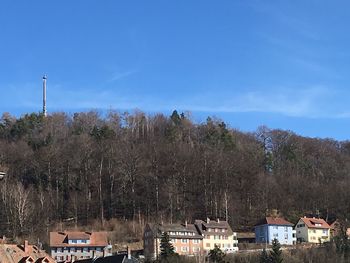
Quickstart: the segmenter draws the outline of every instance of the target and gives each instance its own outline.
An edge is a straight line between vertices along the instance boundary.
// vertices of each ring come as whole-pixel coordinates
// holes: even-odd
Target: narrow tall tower
[[[45,117],[47,116],[46,103],[46,87],[47,75],[44,75],[43,78],[43,113]]]

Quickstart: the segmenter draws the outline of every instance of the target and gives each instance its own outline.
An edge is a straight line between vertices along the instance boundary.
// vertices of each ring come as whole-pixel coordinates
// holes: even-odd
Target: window
[[[219,240],[220,238],[220,236],[216,235],[214,236],[214,240]]]
[[[284,236],[285,239],[288,239],[288,233],[285,233]]]
[[[73,244],[74,242],[76,245],[77,241],[78,240],[71,240]]]
[[[206,247],[210,247],[210,243],[206,243]]]
[[[194,239],[193,242],[194,244],[198,244],[199,242],[199,240],[198,239]]]
[[[101,252],[99,251],[101,251],[101,247],[97,247],[96,250],[97,251]]]
[[[84,247],[83,250],[84,252],[88,252],[88,248],[86,247]]]
[[[278,233],[274,233],[273,236],[274,238],[278,238]]]
[[[181,239],[181,242],[184,243],[188,243],[188,239]]]
[[[284,229],[285,232],[288,232],[288,227],[285,226]]]
[[[278,226],[273,226],[273,229],[277,230],[278,228]]]
[[[316,233],[316,232],[315,228],[312,232],[315,233]]]
[[[170,239],[171,243],[176,243],[176,239],[171,239],[171,241]]]
[[[198,247],[194,247],[193,250],[195,252],[199,252],[200,250],[200,248]]]
[[[323,231],[324,236],[325,235],[329,234],[328,233],[328,232],[325,228]]]
[[[81,243],[87,243],[87,240],[81,240]]]
[[[225,232],[225,229],[222,229],[221,232]]]
[[[62,252],[62,248],[57,248],[57,252],[60,253]]]
[[[188,251],[188,247],[181,247],[181,251],[183,252],[187,252]]]

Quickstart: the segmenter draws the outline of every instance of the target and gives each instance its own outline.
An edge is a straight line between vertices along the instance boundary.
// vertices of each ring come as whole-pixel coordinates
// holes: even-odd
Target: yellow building
[[[302,217],[304,218],[300,218],[295,228],[296,232],[297,241],[303,242],[316,243],[321,243],[325,242],[330,241],[330,227],[327,222],[326,222],[322,219],[314,218]]]
[[[205,221],[199,220],[195,220],[195,224],[199,232],[203,237],[203,251],[209,252],[212,248],[213,250],[216,244],[220,249],[226,253],[232,253],[238,251],[238,246],[237,233],[233,232],[230,226],[227,221],[220,221],[219,219],[215,220],[210,220],[209,218]]]

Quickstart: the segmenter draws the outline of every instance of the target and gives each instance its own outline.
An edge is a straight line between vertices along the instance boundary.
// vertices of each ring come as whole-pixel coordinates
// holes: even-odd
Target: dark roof
[[[265,217],[265,218],[259,221],[255,226],[266,225],[274,225],[289,226],[293,226],[295,225],[291,223],[283,218],[279,217]]]
[[[131,259],[128,259],[126,254],[118,254],[120,255],[115,255],[111,256],[94,258],[89,259],[79,260],[74,261],[74,262],[81,263],[136,263],[140,262],[136,259],[137,258],[131,257]]]

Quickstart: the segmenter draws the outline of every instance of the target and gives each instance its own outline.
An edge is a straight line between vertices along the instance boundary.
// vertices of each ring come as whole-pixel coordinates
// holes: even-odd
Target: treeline
[[[306,213],[317,213],[325,219],[349,217],[350,181],[350,143],[326,139],[315,139],[298,136],[292,132],[261,127],[254,133],[244,133],[228,127],[224,122],[215,118],[209,118],[203,123],[194,123],[187,114],[179,114],[175,111],[169,117],[162,114],[148,115],[138,111],[131,113],[110,112],[103,117],[95,111],[70,114],[55,113],[46,117],[34,113],[25,115],[17,119],[7,113],[3,115],[0,121],[0,169],[6,170],[7,175],[0,183],[1,192],[0,211],[0,232],[17,236],[50,229],[56,223],[69,221],[81,226],[97,219],[102,222],[115,217],[136,222],[155,221],[173,222],[198,218],[228,218],[234,229],[253,226],[269,209],[278,209],[285,217],[293,222]]]

